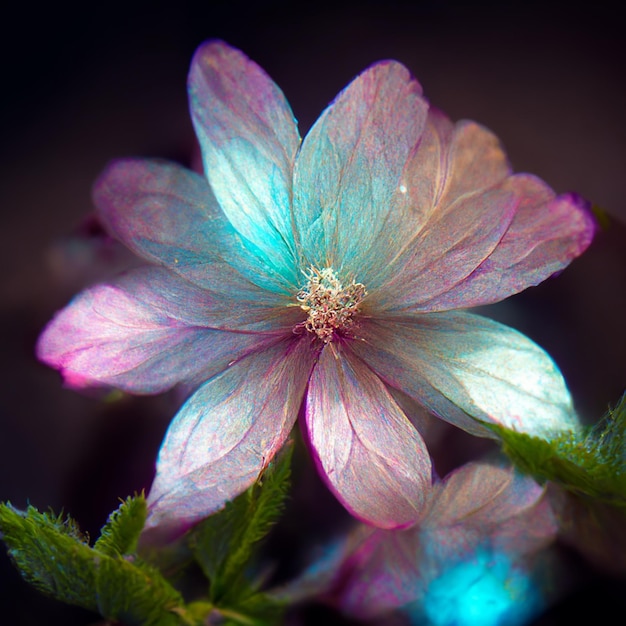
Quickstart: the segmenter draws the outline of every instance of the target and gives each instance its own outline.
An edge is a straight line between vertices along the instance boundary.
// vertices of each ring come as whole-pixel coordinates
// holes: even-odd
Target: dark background
[[[219,37],[239,47],[268,71],[289,98],[303,134],[335,94],[370,63],[387,57],[403,61],[418,78],[429,100],[454,119],[469,118],[485,124],[503,140],[515,169],[538,174],[559,192],[577,191],[607,212],[611,224],[565,273],[486,312],[527,333],[550,352],[563,370],[583,419],[595,421],[624,391],[626,250],[626,86],[624,20],[608,5],[558,5],[554,3],[358,2],[123,2],[115,0],[71,9],[63,3],[4,8],[1,15],[0,189],[0,500],[69,512],[94,536],[120,498],[149,485],[158,444],[175,409],[175,397],[125,398],[112,403],[63,389],[58,374],[35,361],[34,344],[43,325],[82,286],[122,267],[128,259],[84,221],[91,209],[90,186],[108,160],[122,156],[156,156],[188,162],[195,146],[184,87],[192,51],[206,38]],[[0,623],[21,626],[36,624],[89,625],[95,617],[42,598],[21,581],[2,550],[0,554]],[[609,587],[600,574],[576,599],[600,614],[624,602],[614,580]],[[333,507],[332,499],[320,495],[320,507]]]

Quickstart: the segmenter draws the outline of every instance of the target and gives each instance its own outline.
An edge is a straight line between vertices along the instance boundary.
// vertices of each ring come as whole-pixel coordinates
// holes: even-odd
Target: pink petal
[[[566,267],[575,258],[584,252],[591,242],[596,230],[596,224],[587,203],[577,196],[570,194],[558,196],[540,180],[529,175],[522,174],[508,178],[502,185],[502,189],[510,189],[518,200],[515,217],[496,247],[472,272],[457,283],[450,282],[446,290],[427,301],[422,301],[417,308],[424,311],[438,311],[479,306],[496,302],[537,284]]]
[[[441,293],[463,280],[479,266],[497,247],[513,218],[516,210],[516,198],[503,188],[493,188],[483,192],[460,199],[454,204],[454,210],[434,216],[425,228],[410,241],[412,256],[380,290],[372,294],[369,306],[379,312],[383,311],[387,314],[401,314],[405,312],[430,312],[429,303]]]
[[[436,485],[432,495],[432,505],[422,523],[422,527],[435,527],[460,523],[485,524],[497,525],[535,505],[544,493],[544,489],[528,477],[523,477],[515,473],[512,467],[503,467],[486,463],[473,462],[465,465],[446,476],[443,482]]]
[[[421,544],[417,526],[401,530],[359,529],[349,541],[349,546],[352,550],[343,567],[347,576],[337,593],[337,602],[342,610],[348,615],[365,620],[375,618],[411,602],[425,591],[425,583],[420,571]],[[360,544],[352,547],[356,535],[360,535]]]
[[[263,351],[257,352],[237,363],[203,385],[183,406],[169,428],[158,457],[156,477],[148,497],[149,511],[146,534],[156,536],[174,535],[182,532],[201,519],[221,509],[227,501],[231,500],[250,486],[284,443],[296,419],[315,355],[308,341],[290,338]]]
[[[60,370],[69,386],[108,385],[136,393],[154,393],[164,391],[177,383],[198,384],[226,367],[232,361],[290,331],[292,320],[285,321],[277,311],[272,321],[241,312],[228,301],[216,301],[210,294],[163,269],[145,267],[130,272],[106,284],[97,285],[84,291],[53,318],[39,338],[37,352],[40,359]],[[256,326],[258,333],[235,333],[216,330],[218,324],[243,325],[245,321]]]
[[[372,371],[340,344],[330,343],[322,352],[311,377],[306,404],[306,424],[318,467],[329,487],[352,514],[374,525],[385,528],[394,528],[410,525],[419,518],[425,497],[430,488],[431,466],[429,454],[421,437],[413,427],[380,380]]]
[[[447,476],[443,483],[436,485],[432,495],[431,505],[420,526],[424,541],[429,541],[434,548],[431,553],[443,562],[472,552],[488,541],[490,545],[511,555],[529,554],[543,548],[555,538],[558,526],[545,494],[545,488],[539,486],[532,478],[519,474],[511,467],[502,467],[485,463],[468,463]]]
[[[292,230],[291,201],[292,167],[300,141],[293,114],[283,94],[266,73],[241,52],[220,41],[209,41],[198,47],[192,62],[188,82],[192,118],[201,147],[205,173],[220,205],[236,230],[261,252],[265,263],[287,279],[300,278],[294,274],[293,265],[294,244]]]
[[[469,463],[450,474],[442,484],[436,484],[429,498],[428,511],[418,525],[405,529],[392,531],[363,529],[355,533],[347,540],[343,566],[336,569],[344,575],[337,590],[338,603],[346,613],[361,618],[373,618],[420,598],[434,578],[453,564],[470,559],[483,552],[503,554],[514,561],[534,553],[548,545],[556,535],[557,527],[543,490],[530,478],[519,475],[512,468],[506,469],[483,463]]]
[[[403,170],[422,133],[428,106],[422,95],[419,83],[411,77],[407,69],[397,62],[388,61],[374,65],[359,76],[343,90],[317,121],[305,139],[296,161],[294,177],[294,217],[306,261],[319,267],[332,266],[356,277],[358,281],[374,284],[381,269],[380,249],[384,250],[386,244],[381,245],[380,238],[385,235],[387,221],[393,218]]]
[[[404,204],[399,204],[395,222],[388,224],[389,240],[397,242],[386,259],[387,280],[380,290],[370,295],[370,306],[379,312],[438,311],[469,307],[497,301],[538,283],[566,266],[588,246],[595,230],[594,221],[584,203],[574,196],[557,196],[545,183],[530,175],[511,176],[506,157],[496,137],[486,129],[472,122],[460,122],[454,127],[443,114],[431,109],[419,147],[407,164],[403,178],[407,192]]]
[[[492,423],[540,437],[549,437],[560,431],[575,429],[578,425],[571,398],[561,374],[549,355],[522,334],[501,324],[477,315],[450,312],[416,315],[396,320],[365,320],[358,331],[360,341],[351,342],[351,347],[386,383],[401,390],[441,418],[475,435],[493,437],[493,433],[482,423]]]
[[[100,216],[108,231],[137,254],[148,261],[164,265],[189,280],[217,294],[224,293],[243,301],[276,301],[276,295],[258,287],[259,285],[271,291],[293,292],[272,268],[262,262],[263,254],[248,242],[245,247],[242,239],[225,217],[206,180],[201,176],[174,163],[144,159],[127,159],[115,161],[108,166],[95,184],[93,194]]]
[[[478,124],[463,121],[454,126],[444,114],[435,109],[430,109],[424,131],[416,150],[406,163],[402,178],[405,195],[399,201],[387,229],[388,244],[385,259],[387,281],[393,284],[377,296],[385,306],[398,305],[399,294],[412,298],[421,298],[417,285],[404,285],[408,282],[419,282],[419,289],[427,288],[429,293],[437,292],[441,278],[450,280],[449,272],[466,275],[494,248],[512,217],[514,208],[508,193],[493,190],[483,199],[482,194],[499,185],[510,172],[506,158],[496,137]],[[429,274],[420,280],[421,273],[437,271],[440,262],[446,263],[446,268],[433,276],[434,285]]]

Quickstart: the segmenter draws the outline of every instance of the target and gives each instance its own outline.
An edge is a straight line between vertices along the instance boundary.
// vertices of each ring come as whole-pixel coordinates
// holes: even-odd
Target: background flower
[[[382,619],[393,611],[401,609],[432,624],[519,624],[527,622],[546,600],[539,580],[533,580],[534,557],[552,543],[557,533],[557,523],[544,488],[511,469],[484,462],[471,462],[433,484],[416,526],[400,530],[381,530],[362,526],[352,530],[343,543],[338,543],[327,557],[312,565],[302,578],[281,592],[289,599],[319,594],[348,615],[365,620]]]

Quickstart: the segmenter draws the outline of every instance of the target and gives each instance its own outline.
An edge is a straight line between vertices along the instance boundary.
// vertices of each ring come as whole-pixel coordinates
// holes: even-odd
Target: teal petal
[[[288,282],[299,278],[295,272],[293,229],[291,213],[291,192],[293,164],[300,140],[293,114],[282,92],[262,69],[239,51],[220,41],[209,41],[198,47],[192,62],[188,81],[191,115],[201,148],[205,174],[224,213],[243,238],[244,245],[251,245],[262,257],[263,263],[272,268]]]
[[[545,490],[528,478],[517,474],[514,470],[485,463],[468,463],[449,474],[444,481],[434,484],[421,520],[411,528],[393,531],[360,529],[348,539],[343,565],[336,567],[337,571],[347,572],[337,593],[339,606],[348,614],[365,620],[383,616],[390,611],[423,599],[431,583],[439,578],[453,564],[471,562],[485,550],[504,555],[518,563],[547,546],[555,537],[557,530],[556,521],[545,497]]]
[[[277,302],[277,294],[291,294],[294,288],[263,261],[263,254],[251,244],[246,244],[224,215],[205,179],[201,176],[174,163],[144,159],[125,159],[112,162],[100,176],[94,187],[94,200],[100,216],[108,231],[142,258],[163,265],[205,289],[244,301]]]
[[[342,274],[365,284],[367,288],[376,283],[381,269],[380,237],[397,203],[403,169],[423,130],[428,106],[421,94],[421,87],[401,64],[392,61],[375,64],[354,80],[323,113],[306,137],[296,161],[294,177],[294,218],[298,233],[304,264],[313,264],[319,268],[332,267]]]

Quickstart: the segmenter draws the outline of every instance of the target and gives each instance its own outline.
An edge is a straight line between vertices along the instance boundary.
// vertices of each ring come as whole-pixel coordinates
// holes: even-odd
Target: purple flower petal
[[[437,554],[440,561],[449,560],[474,550],[484,541],[487,534],[493,546],[510,554],[524,554],[534,552],[544,547],[553,540],[557,531],[557,524],[544,490],[530,477],[519,474],[511,467],[501,467],[484,463],[468,463],[447,476],[443,483],[436,484],[431,497],[431,505],[420,526],[423,536],[427,535],[439,549],[431,551],[431,555]]]
[[[578,424],[572,405],[572,401],[561,374],[553,361],[542,349],[519,332],[486,318],[468,313],[450,312],[417,315],[400,320],[366,320],[359,330],[360,341],[351,342],[351,347],[386,383],[403,391],[443,419],[475,435],[493,437],[493,433],[480,422],[493,423],[536,436],[549,437],[559,431],[575,429]]]
[[[241,52],[220,41],[209,41],[198,48],[192,61],[188,83],[192,119],[201,147],[205,173],[221,207],[237,231],[263,254],[264,263],[288,281],[299,278],[295,272],[293,230],[291,211],[291,189],[293,164],[300,140],[293,114],[282,92],[264,71]]]
[[[431,481],[431,461],[424,443],[378,377],[364,364],[339,344],[332,343],[324,349],[312,374],[306,402],[306,425],[319,470],[330,488],[344,505],[357,517],[379,527],[392,528],[407,526],[415,522],[418,518]]]
[[[470,274],[458,283],[449,285],[447,289],[430,300],[419,305],[419,310],[436,311],[473,307],[492,303],[502,300],[542,281],[565,268],[570,262],[584,252],[591,242],[597,227],[586,201],[573,194],[556,195],[545,183],[530,175],[521,174],[509,178],[502,186],[511,190],[519,201],[516,214],[508,229],[492,253]]]
[[[372,307],[392,314],[407,311],[429,312],[463,308],[495,302],[540,282],[566,266],[588,246],[595,231],[594,221],[584,202],[572,195],[557,196],[545,183],[530,175],[511,175],[505,155],[496,137],[483,127],[471,122],[461,122],[454,126],[439,112],[431,111],[419,148],[407,165],[404,177],[408,191],[406,204],[400,206],[394,224],[389,226],[390,238],[403,243],[388,247],[394,254],[387,259],[389,281],[369,299]]]
[[[207,182],[203,177],[176,164],[146,159],[127,159],[115,161],[107,167],[94,186],[94,200],[106,229],[142,258],[165,266],[205,289],[247,302],[251,301],[275,304],[280,297],[276,292],[289,292],[293,290],[272,269],[261,262],[263,255],[249,243],[245,248],[241,238],[224,215]],[[257,284],[270,290],[260,289]]]
[[[170,426],[159,454],[156,477],[148,498],[149,510],[146,533],[161,536],[180,533],[201,519],[217,511],[252,484],[283,444],[289,434],[296,419],[315,356],[309,342],[290,338],[267,349],[253,354],[206,383],[186,402]]]
[[[388,61],[376,64],[357,77],[322,114],[305,139],[296,161],[294,177],[294,219],[306,261],[319,267],[332,266],[356,277],[358,281],[374,284],[383,266],[378,250],[380,235],[386,231],[386,223],[394,209],[404,167],[423,130],[428,106],[421,94],[421,86],[400,63]]]
[[[290,331],[293,309],[276,310],[273,318],[270,311],[239,310],[233,303],[215,299],[207,292],[160,268],[144,267],[132,271],[106,284],[97,285],[84,291],[53,318],[39,338],[37,352],[40,359],[60,370],[69,386],[110,385],[135,393],[154,393],[163,391],[180,382],[193,385],[198,384],[227,367],[229,363]],[[255,326],[258,332],[226,332],[216,329],[220,325],[242,326],[246,323]]]
[[[371,618],[414,601],[424,593],[430,583],[451,565],[472,558],[482,551],[501,553],[514,560],[533,554],[550,543],[556,535],[557,527],[554,516],[545,497],[545,490],[528,477],[521,476],[513,470],[484,463],[469,463],[450,474],[444,482],[435,485],[421,521],[415,526],[402,530],[361,530],[347,541],[348,555],[342,567],[345,579],[339,584],[338,603],[346,613],[362,618]]]
[[[431,505],[421,524],[421,528],[448,526],[460,523],[498,526],[508,519],[521,514],[524,510],[536,505],[544,493],[544,489],[527,476],[518,475],[511,467],[502,467],[485,463],[472,462],[465,465],[447,475],[443,482],[435,484],[431,499]]]
[[[421,542],[416,526],[408,529],[394,531],[375,529],[358,529],[359,537],[349,539],[350,545],[361,539],[357,546],[349,545],[351,552],[343,565],[347,575],[337,594],[336,602],[347,615],[363,619],[374,618],[411,602],[425,591],[426,583],[420,571]]]

